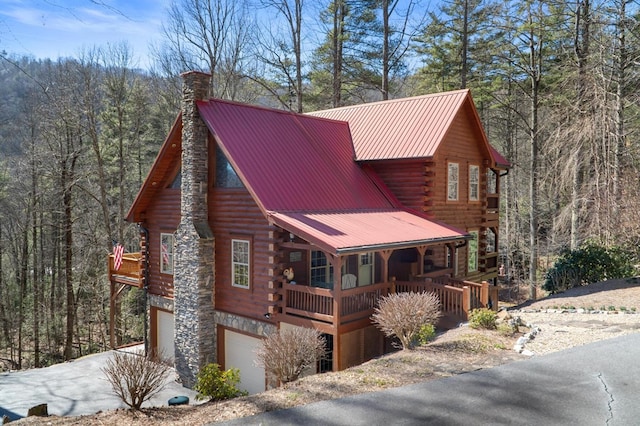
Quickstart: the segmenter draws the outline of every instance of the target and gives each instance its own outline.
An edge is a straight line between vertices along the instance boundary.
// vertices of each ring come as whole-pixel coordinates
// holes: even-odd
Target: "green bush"
[[[497,314],[496,312],[486,308],[472,310],[469,315],[469,323],[472,328],[492,329],[496,329]]]
[[[419,329],[414,338],[415,343],[418,345],[424,345],[431,341],[435,339],[436,333],[436,327],[432,324],[423,324]]]
[[[197,382],[194,388],[198,393],[196,398],[200,400],[205,399],[216,401],[228,399],[248,394],[247,392],[239,390],[237,386],[240,381],[240,373],[238,369],[231,368],[227,370],[221,371],[218,364],[214,363],[210,363],[201,369],[197,376]]]
[[[546,273],[543,289],[552,293],[561,292],[574,287],[585,285],[609,279],[629,277],[635,275],[636,271],[634,265],[634,254],[618,246],[607,247],[592,241],[588,241],[574,251],[566,250],[562,252],[552,267]]]

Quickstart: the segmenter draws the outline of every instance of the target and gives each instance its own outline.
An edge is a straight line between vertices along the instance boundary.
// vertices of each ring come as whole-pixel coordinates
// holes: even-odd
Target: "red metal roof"
[[[409,246],[430,241],[452,240],[466,238],[465,232],[429,220],[399,207],[395,199],[383,183],[371,176],[372,171],[363,169],[355,162],[352,142],[348,123],[220,100],[198,101],[199,112],[230,162],[269,220],[287,230],[301,236],[324,250],[335,253],[385,247]]]
[[[219,145],[248,189],[264,211],[329,211],[359,209],[383,209],[394,207],[391,200],[379,189],[353,159],[354,155],[347,123],[321,119],[283,111],[218,100],[198,102],[199,112],[212,133],[216,135]]]
[[[357,160],[374,160],[420,158],[432,157],[449,129],[454,118],[463,104],[470,96],[469,89],[365,104],[309,113],[314,116],[349,122]]]
[[[275,224],[296,233],[329,253],[340,254],[355,252],[371,251],[387,248],[399,248],[416,246],[420,244],[459,240],[467,235],[456,228],[444,224],[428,220],[407,211],[394,209],[382,211],[356,211],[329,213],[301,212],[274,212],[269,215]]]
[[[510,162],[502,155],[492,146],[490,146],[491,152],[492,157],[495,164],[499,167],[510,168],[511,166]]]

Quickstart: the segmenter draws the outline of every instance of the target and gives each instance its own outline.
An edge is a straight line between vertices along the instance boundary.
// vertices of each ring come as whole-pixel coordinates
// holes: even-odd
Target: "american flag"
[[[113,250],[114,254],[114,268],[117,272],[118,271],[122,264],[124,251],[124,247],[120,243],[116,243],[114,246]]]

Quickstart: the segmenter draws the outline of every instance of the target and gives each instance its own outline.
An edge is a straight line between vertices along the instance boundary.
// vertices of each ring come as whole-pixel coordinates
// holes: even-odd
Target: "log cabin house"
[[[148,294],[151,347],[171,357],[184,384],[192,387],[200,367],[208,362],[241,369],[241,387],[253,393],[266,389],[265,372],[254,364],[254,350],[264,336],[284,327],[313,327],[324,333],[330,349],[329,357],[318,364],[318,371],[342,370],[387,352],[391,344],[369,320],[378,299],[394,291],[436,291],[448,319],[465,320],[470,308],[497,307],[497,271],[499,176],[510,164],[488,143],[469,91],[465,90],[366,104],[307,114],[300,114],[208,98],[209,75],[198,72],[184,73],[182,108],[126,218],[141,226],[141,253],[126,254],[121,269],[114,271],[112,255],[109,262],[113,308],[118,291],[128,284],[144,288]]]

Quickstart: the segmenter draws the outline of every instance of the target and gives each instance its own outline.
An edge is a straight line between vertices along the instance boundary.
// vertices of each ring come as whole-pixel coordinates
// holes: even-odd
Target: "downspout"
[[[138,223],[140,232],[144,234],[145,243],[144,247],[143,258],[144,265],[143,266],[144,283],[143,288],[144,314],[143,324],[144,344],[144,352],[147,357],[149,353],[148,328],[148,293],[149,271],[149,231],[140,223]]]

